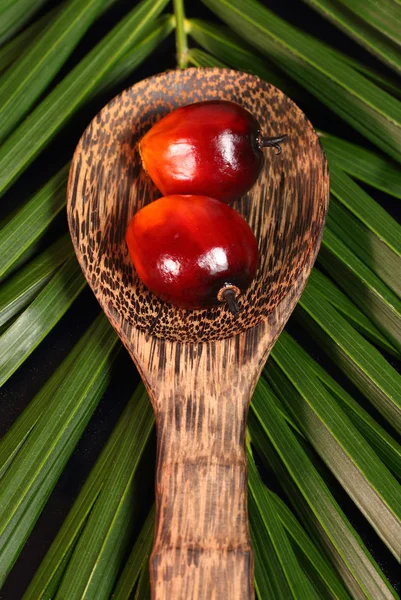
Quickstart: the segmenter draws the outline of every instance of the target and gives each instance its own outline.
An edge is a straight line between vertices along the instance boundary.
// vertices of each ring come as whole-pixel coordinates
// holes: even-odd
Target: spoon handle
[[[156,521],[154,545],[150,561],[152,600],[254,600],[253,570],[253,558],[249,533],[247,506],[247,465],[244,445],[246,421],[252,384],[238,365],[235,370],[230,364],[223,376],[223,355],[218,350],[212,359],[213,349],[208,345],[201,356],[192,356],[192,361],[184,360],[166,376],[165,372],[151,382],[147,381],[156,414],[158,440],[156,486]]]

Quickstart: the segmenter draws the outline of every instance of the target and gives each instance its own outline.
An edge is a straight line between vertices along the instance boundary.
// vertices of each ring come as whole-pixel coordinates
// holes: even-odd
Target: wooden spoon
[[[254,598],[253,561],[247,514],[247,469],[244,441],[248,406],[258,377],[272,347],[302,293],[320,245],[328,203],[329,181],[326,160],[315,131],[300,109],[278,89],[249,74],[223,69],[189,69],[161,74],[142,81],[115,98],[94,118],[79,142],[71,167],[68,189],[68,220],[76,254],[86,277],[102,307],[135,362],[148,391],[155,413],[157,425],[156,525],[153,550],[150,561],[152,598],[159,600],[247,600]],[[212,309],[188,311],[164,303],[147,290],[137,278],[124,240],[128,221],[137,210],[160,195],[141,167],[136,143],[157,120],[179,106],[210,99],[227,99],[243,105],[259,120],[264,136],[288,135],[280,155],[267,148],[264,169],[252,190],[234,206],[251,225],[259,244],[261,260],[257,276],[249,290],[239,298],[241,310],[238,320],[222,305]]]

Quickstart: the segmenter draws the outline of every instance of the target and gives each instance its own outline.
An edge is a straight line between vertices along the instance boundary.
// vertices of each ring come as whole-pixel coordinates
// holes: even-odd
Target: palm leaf
[[[58,11],[51,24],[35,42],[28,51],[24,53],[0,79],[0,143],[5,139],[31,107],[75,48],[81,38],[98,15],[108,0],[90,0],[86,2],[79,0],[68,0],[64,5],[62,11]]]
[[[200,49],[195,48],[188,51],[188,60],[191,65],[197,67],[207,67],[205,68],[211,67],[226,68],[226,65],[208,54]]]
[[[227,28],[197,19],[191,19],[188,23],[188,31],[192,38],[216,59],[217,58],[226,65],[233,66],[238,69],[255,74],[283,90],[288,90],[288,83],[285,79],[275,72],[271,65],[264,59],[252,53],[251,48],[242,42],[240,38]],[[206,58],[205,53],[202,57]],[[217,66],[215,62],[213,66]]]
[[[80,535],[78,542],[70,559],[58,591],[61,597],[104,599],[109,598],[116,580],[134,522],[133,501],[138,506],[137,496],[141,486],[143,491],[143,484],[134,481],[134,477],[141,457],[153,426],[154,418],[148,398],[142,385],[131,403],[131,414],[126,415],[124,422],[126,426],[117,449],[112,465],[109,469],[102,488]],[[85,552],[85,560],[81,559]]]
[[[21,56],[23,52],[27,50],[38,36],[54,18],[59,9],[57,7],[52,10],[47,12],[40,18],[33,22],[30,26],[25,29],[6,44],[0,48],[0,73],[8,67]]]
[[[401,45],[401,34],[397,24],[400,14],[397,4],[388,0],[383,0],[379,5],[373,0],[351,0],[341,0],[342,4],[370,26],[376,29],[391,40],[396,44]]]
[[[16,315],[33,300],[55,273],[59,266],[65,262],[73,253],[73,248],[69,238],[66,234],[58,240],[6,281],[2,286],[0,292],[0,327]]]
[[[249,45],[227,28],[198,19],[191,19],[186,22],[187,31],[199,45],[217,58],[223,61],[228,65],[260,76],[281,89],[294,98],[305,97],[305,90],[300,91],[294,83],[285,78],[277,72],[272,63],[266,64],[266,59],[255,53]],[[399,98],[400,93],[399,86],[389,78],[368,67],[363,63],[342,53],[338,53],[342,60],[377,84]]]
[[[300,306],[303,310],[297,312],[301,318],[307,320],[311,329],[325,350],[336,359],[336,363],[375,406],[392,424],[395,429],[401,432],[401,379],[396,371],[370,343],[363,339],[335,309],[325,299],[314,287],[311,281],[306,288],[300,301]]]
[[[155,513],[155,508],[153,505],[150,511],[137,538],[130,554],[125,564],[123,572],[119,578],[115,589],[113,593],[114,600],[128,600],[132,597],[132,593],[136,583],[140,575],[141,570],[150,553],[153,541]]]
[[[45,4],[47,0],[3,0],[0,5],[0,44],[3,44],[7,40],[13,36],[15,32],[22,28],[25,23]]]
[[[272,503],[272,508],[276,513],[288,534],[300,562],[310,578],[320,590],[324,589],[325,596],[341,599],[349,599],[350,597],[334,568],[324,558],[318,548],[302,527],[286,504],[274,493],[268,490]]]
[[[400,34],[397,24],[399,20],[399,8],[392,2],[385,0],[374,4],[368,0],[362,3],[357,0],[342,0],[338,3],[328,0],[304,0],[329,19],[337,26],[343,30],[393,69],[401,73],[401,53],[400,48],[395,46],[393,42],[400,44]]]
[[[7,380],[44,338],[65,313],[82,290],[86,284],[75,258],[71,257],[61,268],[30,305],[7,330],[0,338],[0,383],[2,386]]]
[[[100,494],[100,490],[104,487],[106,476],[117,456],[121,457],[121,440],[126,428],[127,419],[134,415],[136,395],[127,406],[95,465],[85,483],[64,523],[45,558],[42,562],[24,596],[25,600],[51,595],[49,590],[58,588],[65,569],[76,547],[79,538],[88,519],[92,509]],[[137,424],[130,419],[130,423]]]
[[[306,374],[313,372],[343,409],[354,424],[362,433],[365,439],[373,448],[382,461],[401,479],[401,447],[393,438],[360,404],[301,347],[287,332],[283,332],[278,341],[274,353],[282,349],[290,355],[293,361],[302,366]],[[326,401],[332,405],[333,399],[329,396]],[[271,366],[268,362],[267,373],[271,372]]]
[[[116,64],[132,46],[144,36],[155,19],[167,3],[167,0],[144,0],[129,13],[62,81],[10,136],[0,149],[0,194],[2,194],[30,163],[56,133],[61,126],[74,112],[94,91],[101,80]]]
[[[250,499],[250,511],[253,517],[258,513],[260,526],[258,528],[259,532],[265,531],[265,533],[270,539],[274,553],[280,566],[271,570],[276,573],[277,583],[277,590],[281,590],[281,594],[288,593],[287,597],[319,599],[317,591],[305,575],[297,559],[285,530],[275,511],[275,507],[272,500],[258,474],[257,469],[250,452],[248,452],[248,471]]]
[[[401,325],[400,321],[401,309],[401,301],[364,262],[354,254],[350,248],[327,226],[324,234],[322,246],[317,262],[336,280],[337,285],[343,289],[346,294],[352,298],[355,303],[377,326],[388,339],[399,349],[401,342]]]
[[[152,30],[142,39],[119,59],[110,71],[106,73],[101,81],[97,91],[101,92],[111,88],[128,77],[132,73],[134,69],[142,63],[174,29],[174,17],[171,15],[162,15],[154,21]]]
[[[250,496],[248,501],[249,509],[249,517],[253,550],[255,555],[255,586],[258,599],[265,598],[268,600],[284,600],[291,597],[291,591],[285,577],[271,541],[267,535],[262,518],[258,512],[257,507],[252,496]]]
[[[401,274],[401,263],[399,253],[399,245],[397,236],[394,237],[395,249],[390,246],[389,239],[391,235],[391,226],[386,230],[383,236],[372,231],[371,227],[377,225],[377,229],[380,229],[380,215],[374,210],[369,217],[370,226],[366,226],[361,220],[355,218],[351,212],[341,204],[333,200],[328,221],[329,228],[352,250],[355,255],[361,259],[368,268],[382,279],[394,293],[400,296],[401,292],[400,278]],[[350,180],[351,184],[341,197],[346,200],[354,190],[353,200],[358,198],[358,187],[353,190],[354,183]],[[391,217],[386,213],[388,217],[391,225]],[[364,194],[360,194],[361,200]],[[377,221],[373,221],[376,215]],[[401,228],[397,226],[396,230]]]
[[[65,206],[65,192],[68,170],[68,165],[61,170],[47,183],[9,219],[3,228],[0,244],[0,277],[6,276],[13,267],[30,247],[32,247],[48,228],[50,224]]]
[[[138,584],[135,595],[134,600],[150,600],[151,596],[150,584],[148,559],[146,559],[142,565],[141,573],[138,582]]]
[[[397,198],[401,198],[401,174],[397,165],[388,160],[386,160],[378,154],[350,142],[325,133],[322,133],[320,138],[331,165],[336,164],[345,172],[362,181]]]
[[[399,485],[382,463],[346,414],[334,403],[329,393],[313,372],[306,370],[303,362],[294,362],[290,345],[281,344],[274,349],[273,360],[268,363],[266,373],[274,389],[298,424],[305,436],[378,532],[388,546],[396,556],[401,536],[401,515],[398,504]]]
[[[266,459],[276,472],[284,489],[290,497],[297,512],[305,510],[308,515],[307,522],[317,541],[334,560],[345,583],[351,591],[351,595],[361,591],[369,598],[391,598],[395,596],[380,570],[345,516],[303,448],[280,415],[271,399],[272,392],[261,380],[255,391],[249,423],[252,442],[262,458]]]
[[[374,559],[336,499],[339,488],[350,497],[363,522],[396,554],[400,544],[399,483],[401,475],[401,448],[398,441],[401,382],[396,370],[401,351],[400,227],[376,201],[376,190],[401,198],[401,175],[392,159],[364,147],[349,128],[347,141],[331,135],[332,120],[327,108],[398,161],[401,113],[396,80],[286,23],[255,0],[204,0],[230,27],[196,18],[186,20],[182,0],[173,2],[175,15],[161,14],[167,0],[141,1],[73,66],[60,68],[79,40],[89,39],[84,31],[110,3],[103,0],[67,1],[60,10],[43,11],[37,23],[28,21],[43,3],[30,0],[0,0],[0,42],[10,40],[0,51],[0,89],[3,93],[1,132],[9,137],[0,148],[0,191],[3,195],[75,114],[88,122],[81,109],[100,94],[111,98],[123,80],[132,81],[132,71],[154,51],[172,47],[164,41],[175,27],[179,65],[228,66],[257,74],[290,94],[314,120],[315,111],[323,115],[321,139],[327,153],[332,177],[331,208],[318,262],[292,321],[303,345],[311,335],[317,361],[285,331],[278,340],[254,395],[249,420],[249,515],[255,559],[255,585],[258,598],[335,598],[339,600],[393,598],[397,595],[381,570],[382,555]],[[146,492],[149,485],[150,436],[154,419],[142,385],[129,401],[23,598],[149,598],[148,560],[152,542],[154,510]],[[11,570],[46,503],[110,381],[120,345],[104,316],[93,313],[93,324],[11,426],[0,444],[1,510],[0,522],[2,582]],[[18,369],[37,346],[46,349],[46,336],[70,307],[78,315],[84,303],[78,297],[85,284],[78,268],[61,217],[64,206],[68,164],[27,199],[22,179],[5,200],[5,216],[0,223],[0,323],[1,375],[7,395],[20,375]],[[393,2],[310,0],[313,4],[347,16],[347,25],[329,16],[371,52],[399,71],[399,29],[392,16]],[[252,458],[264,464],[263,484]],[[46,90],[59,71],[59,82],[46,96]],[[188,35],[201,47],[188,49]],[[368,193],[354,179],[371,186]],[[72,133],[78,140],[81,124]],[[281,497],[268,487],[273,484]]]
[[[10,430],[9,435],[2,440],[0,451],[3,465],[6,469],[2,481],[0,499],[2,510],[0,521],[0,537],[1,541],[0,570],[2,583],[13,564],[84,429],[90,418],[107,384],[111,366],[110,360],[115,356],[116,336],[102,314],[94,323],[75,351],[77,355],[66,375],[64,368],[60,368],[61,379],[57,371],[49,381],[47,389],[41,396],[41,404],[45,404],[39,418],[28,428],[23,445],[19,444],[10,453],[10,447],[14,444],[15,438]],[[9,456],[14,456],[10,464]]]
[[[339,202],[347,208],[373,233],[380,239],[383,244],[393,251],[394,255],[394,259],[393,263],[395,267],[401,256],[401,228],[391,216],[366,193],[346,174],[334,164],[331,168],[331,192]],[[388,255],[382,259],[389,262]]]
[[[399,351],[388,340],[362,311],[342,292],[332,280],[316,268],[312,273],[309,280],[314,289],[318,289],[327,301],[348,320],[353,327],[376,345],[398,358],[401,356]]]

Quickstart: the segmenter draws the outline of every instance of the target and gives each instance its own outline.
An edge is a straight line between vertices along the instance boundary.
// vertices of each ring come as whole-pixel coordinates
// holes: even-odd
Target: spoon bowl
[[[135,362],[147,388],[155,412],[158,438],[155,540],[150,563],[152,598],[159,600],[205,600],[211,598],[242,600],[253,599],[253,562],[247,521],[245,431],[248,404],[258,377],[272,347],[302,293],[320,246],[328,203],[329,181],[326,160],[315,131],[300,109],[279,90],[252,75],[226,69],[191,69],[172,71],[141,81],[112,100],[92,121],[79,142],[71,166],[67,197],[68,220],[75,250],[84,273],[102,307]],[[222,305],[207,309],[190,311],[162,302],[142,285],[135,272],[125,242],[126,229],[131,216],[146,204],[161,196],[142,168],[136,143],[155,122],[177,107],[204,100],[226,99],[245,106],[259,121],[264,136],[288,135],[278,156],[273,149],[266,149],[264,166],[255,186],[232,206],[249,222],[259,244],[260,266],[251,287],[239,297],[240,313],[237,319]]]

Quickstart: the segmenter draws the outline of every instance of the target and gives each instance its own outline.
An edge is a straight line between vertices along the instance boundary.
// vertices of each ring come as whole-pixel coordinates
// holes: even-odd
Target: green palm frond
[[[321,140],[331,164],[336,164],[345,172],[359,180],[370,185],[375,188],[395,197],[401,199],[401,174],[397,165],[384,158],[378,154],[350,142],[325,133],[321,135]]]
[[[388,0],[382,0],[378,3],[367,0],[341,0],[337,2],[330,0],[304,0],[309,4],[371,52],[396,71],[401,72],[401,38],[399,26],[399,6]]]
[[[11,39],[8,43],[3,45],[0,49],[0,73],[13,63],[25,52],[27,48],[31,47],[35,39],[39,38],[40,34],[44,31],[47,25],[51,23],[58,10],[58,6],[52,10],[47,12],[40,18],[35,21],[29,26],[24,29],[17,35]]]
[[[25,115],[62,66],[98,15],[108,0],[89,0],[85,2],[78,0],[70,0],[65,3],[62,11],[58,12],[40,37],[35,39],[27,51],[15,60],[12,68],[3,75],[0,82],[0,142],[4,141],[8,135]]]
[[[147,34],[155,20],[169,0],[145,0],[135,8],[105,37],[84,58],[13,132],[0,148],[0,196],[10,186],[49,142],[59,129],[76,110],[95,92],[103,77],[107,75],[133,46]]]
[[[277,86],[299,103],[314,123],[314,110],[319,110],[320,139],[328,157],[331,174],[331,203],[322,245],[315,268],[292,319],[277,342],[259,380],[250,409],[247,443],[249,463],[249,518],[255,558],[255,588],[260,600],[317,600],[321,598],[375,600],[397,598],[396,582],[391,574],[401,548],[401,374],[401,227],[394,217],[401,195],[401,106],[398,79],[401,68],[401,5],[398,0],[305,0],[313,8],[388,66],[386,72],[327,44],[316,31],[312,35],[284,20],[259,0],[204,0],[210,19],[188,2],[194,18],[186,19],[182,0],[143,0],[122,6],[123,0],[69,0],[47,6],[45,0],[0,0],[0,193],[3,197],[0,218],[0,378],[6,399],[37,356],[52,353],[48,340],[73,311],[87,310],[82,293],[86,285],[73,251],[63,216],[69,155],[37,178],[50,143],[52,153],[70,126],[77,141],[97,102],[108,102],[126,83],[174,64],[173,34],[176,38],[176,63],[181,67],[229,67],[250,72]],[[71,506],[35,574],[22,593],[24,600],[59,598],[83,600],[150,598],[148,567],[153,535],[154,417],[144,386],[132,384],[130,397]],[[94,422],[105,392],[120,386],[117,366],[125,353],[104,315],[91,303],[85,331],[32,398],[26,390],[26,407],[15,417],[0,443],[0,583],[7,592],[9,577],[22,572],[18,559],[39,518],[46,516],[46,506],[90,423]],[[97,22],[105,23],[113,15],[103,37],[90,44]],[[344,121],[347,139],[340,137],[335,126]],[[374,544],[366,542],[357,523],[362,523]]]
[[[3,0],[0,5],[0,44],[2,44],[9,39],[24,26],[35,13],[40,10],[41,7],[46,4],[47,0],[13,0],[7,1]]]

